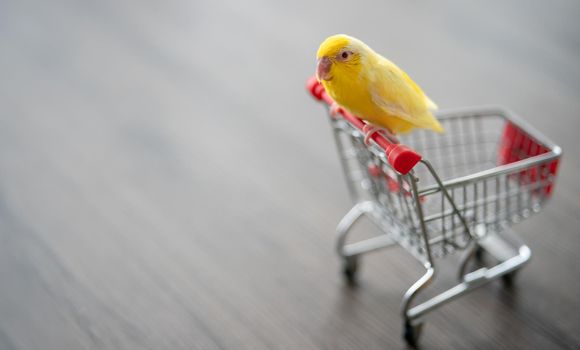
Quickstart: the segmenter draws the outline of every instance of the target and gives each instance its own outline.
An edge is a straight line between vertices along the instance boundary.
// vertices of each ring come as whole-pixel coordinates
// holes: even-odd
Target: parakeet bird
[[[362,41],[346,35],[339,34],[327,38],[320,46],[317,53],[317,65],[316,76],[328,93],[338,105],[371,124],[386,129],[388,138],[398,144],[395,134],[408,132],[415,128],[424,128],[443,133],[443,128],[431,112],[437,108],[416,83],[402,70],[392,62],[374,51]],[[366,143],[372,133],[379,129],[375,127],[367,131]]]

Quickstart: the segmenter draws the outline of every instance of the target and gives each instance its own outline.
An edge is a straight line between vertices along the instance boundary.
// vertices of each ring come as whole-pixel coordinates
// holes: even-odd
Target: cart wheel
[[[356,280],[356,275],[358,268],[358,257],[356,256],[348,256],[350,257],[345,257],[343,261],[343,273],[346,279],[349,284],[354,284]]]
[[[478,247],[475,252],[475,258],[477,261],[478,262],[483,262],[485,252],[483,248],[482,247]]]
[[[423,322],[419,322],[414,324],[409,323],[411,322],[406,322],[404,326],[404,332],[403,336],[408,345],[414,348],[417,347],[419,338],[421,334],[423,326]]]
[[[513,271],[511,272],[506,274],[502,276],[502,280],[504,287],[510,288],[513,287],[515,279],[517,275],[517,271]]]

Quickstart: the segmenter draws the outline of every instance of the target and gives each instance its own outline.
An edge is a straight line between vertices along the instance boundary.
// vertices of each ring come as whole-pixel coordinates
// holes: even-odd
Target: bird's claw
[[[335,102],[333,102],[330,107],[329,112],[330,116],[334,118],[337,118],[342,111],[343,111],[341,107]]]
[[[368,146],[370,145],[370,140],[373,134],[377,133],[378,132],[390,142],[394,144],[399,144],[400,142],[396,136],[392,133],[386,129],[375,126],[374,125],[366,124],[363,128],[363,133],[365,133],[364,143]]]

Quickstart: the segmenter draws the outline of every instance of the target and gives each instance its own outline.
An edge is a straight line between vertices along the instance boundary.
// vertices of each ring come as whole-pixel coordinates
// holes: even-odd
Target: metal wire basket
[[[514,272],[529,260],[532,252],[510,231],[510,226],[539,211],[552,194],[562,149],[510,112],[500,108],[480,107],[441,112],[437,116],[446,132],[442,134],[421,130],[400,137],[401,145],[393,145],[378,133],[372,135],[368,146],[364,141],[364,121],[341,110],[339,117],[331,116],[330,120],[350,194],[355,204],[338,225],[337,251],[343,260],[343,271],[348,281],[353,284],[358,266],[358,257],[365,253],[398,243],[425,266],[427,271],[404,295],[402,309],[404,324],[404,338],[414,346],[420,334],[422,316],[437,307],[485,283],[500,277],[508,281]],[[459,264],[459,284],[413,307],[415,296],[435,278],[435,259],[445,257],[457,251],[465,252]],[[382,235],[354,243],[345,244],[351,226],[363,215],[367,217],[381,229]],[[467,272],[467,263],[474,257],[480,257],[484,252],[492,256],[499,262],[494,266]],[[333,102],[318,82],[312,78],[308,81],[307,87],[314,97],[330,106]]]

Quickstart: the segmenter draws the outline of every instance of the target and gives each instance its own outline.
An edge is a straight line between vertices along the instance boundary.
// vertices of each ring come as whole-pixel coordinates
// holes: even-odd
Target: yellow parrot
[[[373,125],[367,132],[366,143],[371,134],[379,130],[377,126],[386,129],[388,138],[393,142],[398,143],[395,134],[408,132],[415,128],[424,128],[443,133],[443,128],[431,112],[438,108],[425,94],[421,89],[407,74],[392,62],[377,53],[360,40],[343,34],[338,34],[327,38],[320,46],[317,53],[317,65],[316,76],[328,93],[338,105]]]

